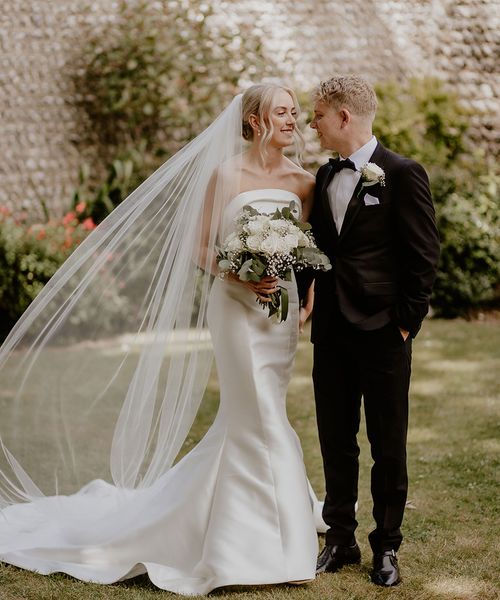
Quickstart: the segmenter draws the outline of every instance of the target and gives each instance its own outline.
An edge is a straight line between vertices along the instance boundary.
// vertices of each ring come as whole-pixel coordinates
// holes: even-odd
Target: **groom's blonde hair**
[[[347,108],[352,114],[373,119],[375,115],[377,107],[377,97],[374,89],[366,80],[359,76],[353,75],[342,75],[333,77],[320,83],[313,91],[313,100],[323,102],[336,110]]]

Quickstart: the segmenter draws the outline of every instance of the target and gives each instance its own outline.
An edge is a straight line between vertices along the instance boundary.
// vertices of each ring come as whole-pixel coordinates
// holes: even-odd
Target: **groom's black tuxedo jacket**
[[[312,343],[328,343],[338,323],[338,312],[357,329],[372,330],[382,327],[392,321],[400,327],[409,331],[412,337],[416,335],[427,312],[439,256],[439,242],[428,178],[424,169],[416,162],[393,153],[379,143],[370,159],[385,171],[385,187],[379,184],[362,188],[361,181],[357,184],[347,209],[339,235],[332,216],[327,190],[335,173],[330,161],[318,170],[311,221],[317,244],[329,257],[333,268],[327,272],[315,272],[315,298],[312,325]],[[379,204],[365,203],[365,194],[377,197]]]

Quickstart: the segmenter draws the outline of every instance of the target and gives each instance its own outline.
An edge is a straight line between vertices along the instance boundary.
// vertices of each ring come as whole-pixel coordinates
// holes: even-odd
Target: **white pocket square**
[[[375,205],[380,204],[380,202],[378,198],[369,194],[365,194],[363,197],[364,201],[364,204],[368,206],[369,205]]]

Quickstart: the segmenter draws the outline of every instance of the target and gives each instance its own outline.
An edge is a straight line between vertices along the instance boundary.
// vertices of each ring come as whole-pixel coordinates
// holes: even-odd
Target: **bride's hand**
[[[260,282],[247,281],[243,281],[235,274],[231,272],[227,275],[227,279],[235,283],[238,283],[246,287],[256,294],[257,297],[263,302],[269,302],[270,300],[269,295],[278,291],[278,279],[270,276],[265,276]]]

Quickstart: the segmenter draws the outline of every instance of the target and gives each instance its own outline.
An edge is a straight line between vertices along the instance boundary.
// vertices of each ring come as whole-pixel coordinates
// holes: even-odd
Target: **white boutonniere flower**
[[[361,175],[361,187],[359,194],[363,188],[372,186],[378,184],[385,187],[385,173],[383,169],[374,163],[368,162],[362,167],[360,171]]]

